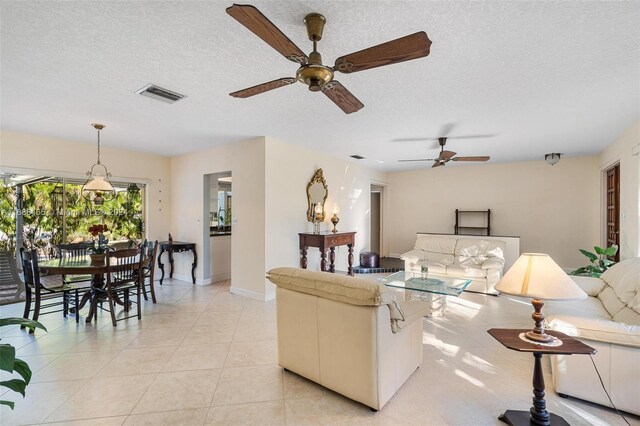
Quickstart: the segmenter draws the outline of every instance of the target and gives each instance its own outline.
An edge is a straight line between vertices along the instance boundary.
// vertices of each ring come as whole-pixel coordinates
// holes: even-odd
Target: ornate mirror
[[[324,178],[322,169],[318,169],[307,186],[307,195],[308,203],[307,218],[309,222],[313,222],[315,214],[314,208],[319,202],[322,207],[322,211],[319,215],[320,221],[324,221],[325,217],[324,204],[328,194],[328,189]]]

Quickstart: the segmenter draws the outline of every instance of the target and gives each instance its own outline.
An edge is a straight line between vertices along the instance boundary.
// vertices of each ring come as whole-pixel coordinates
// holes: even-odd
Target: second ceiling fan
[[[447,137],[439,137],[438,140],[441,149],[440,153],[438,157],[433,159],[412,159],[398,160],[398,162],[413,162],[434,161],[433,167],[438,167],[446,165],[450,161],[462,161],[485,162],[490,160],[490,156],[470,156],[464,157],[456,156],[456,152],[445,150],[444,149],[447,141]]]
[[[317,50],[317,42],[321,40],[324,26],[326,21],[323,15],[316,13],[308,14],[304,20],[309,38],[313,43],[313,50],[308,56],[297,46],[254,6],[235,4],[226,9],[227,13],[289,60],[301,64],[294,78],[288,77],[275,80],[231,93],[232,97],[245,98],[292,84],[298,81],[308,85],[310,91],[315,92],[321,91],[348,115],[359,110],[365,106],[333,76],[335,71],[347,74],[424,57],[429,54],[431,42],[425,32],[419,32],[337,58],[333,67],[324,65],[320,54]]]

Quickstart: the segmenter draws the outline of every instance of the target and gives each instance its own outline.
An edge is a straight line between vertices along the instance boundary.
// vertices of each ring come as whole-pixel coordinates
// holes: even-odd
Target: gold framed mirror
[[[308,202],[307,218],[309,222],[314,222],[314,218],[316,214],[313,207],[320,203],[322,207],[322,212],[318,214],[318,219],[323,222],[325,218],[325,212],[324,205],[328,195],[328,188],[324,178],[322,169],[318,169],[314,174],[306,189]]]

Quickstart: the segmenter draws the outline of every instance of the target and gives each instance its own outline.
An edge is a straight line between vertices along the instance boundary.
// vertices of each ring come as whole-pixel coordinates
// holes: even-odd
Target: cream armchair
[[[268,272],[267,278],[276,285],[278,348],[278,363],[282,367],[376,410],[380,410],[419,366],[423,361],[422,318],[428,311],[428,306],[423,302],[396,302],[395,293],[373,281],[323,272],[311,271],[294,268],[277,268]]]

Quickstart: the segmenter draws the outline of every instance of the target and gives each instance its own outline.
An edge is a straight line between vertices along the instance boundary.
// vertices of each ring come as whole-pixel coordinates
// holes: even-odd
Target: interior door
[[[607,175],[607,201],[606,212],[607,246],[615,244],[620,246],[620,176],[620,165],[618,164],[606,171]],[[611,259],[617,262],[620,260],[620,252],[618,251],[615,256]]]

